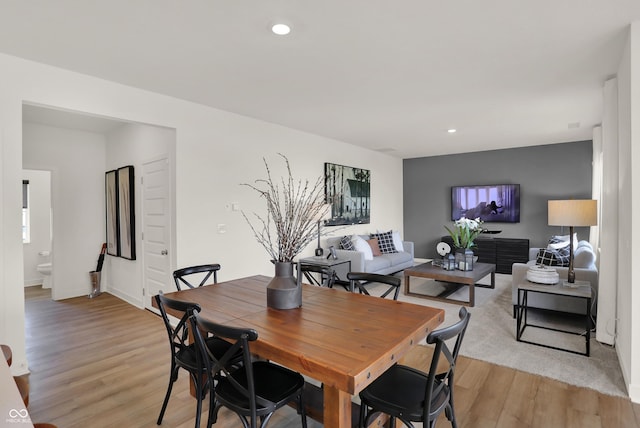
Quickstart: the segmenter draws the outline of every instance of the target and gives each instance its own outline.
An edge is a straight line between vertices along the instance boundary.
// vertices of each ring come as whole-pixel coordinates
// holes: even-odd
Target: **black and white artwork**
[[[325,163],[325,192],[326,202],[331,205],[331,218],[324,223],[328,225],[370,224],[370,170],[346,166],[330,163]]]
[[[106,223],[106,234],[107,254],[114,256],[119,256],[118,237],[118,195],[117,170],[113,170],[105,173],[105,189]]]
[[[118,169],[118,219],[119,231],[120,257],[132,260],[136,259],[135,233],[134,204],[134,170],[133,166],[127,166]]]

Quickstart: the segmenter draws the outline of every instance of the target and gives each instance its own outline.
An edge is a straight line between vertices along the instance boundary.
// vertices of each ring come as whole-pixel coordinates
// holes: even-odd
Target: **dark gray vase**
[[[267,307],[274,309],[292,309],[302,307],[302,299],[301,276],[298,267],[297,278],[293,275],[294,267],[300,265],[293,262],[274,262],[275,266],[275,275],[269,283],[267,287]]]

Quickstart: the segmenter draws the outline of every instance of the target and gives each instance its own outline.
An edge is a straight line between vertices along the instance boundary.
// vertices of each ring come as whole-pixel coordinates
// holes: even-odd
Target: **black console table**
[[[477,244],[473,249],[475,255],[478,255],[478,262],[496,264],[496,273],[512,274],[512,263],[527,263],[529,255],[529,239],[480,237],[473,241]],[[443,236],[442,241],[446,242],[453,247],[453,239],[449,236]]]

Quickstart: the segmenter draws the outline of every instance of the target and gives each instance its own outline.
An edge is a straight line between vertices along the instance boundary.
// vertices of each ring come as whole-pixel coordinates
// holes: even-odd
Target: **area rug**
[[[614,348],[595,341],[595,332],[591,337],[591,357],[584,356],[524,343],[516,341],[516,321],[513,317],[511,282],[511,275],[496,274],[496,289],[476,287],[476,300],[475,307],[470,307],[471,319],[461,350],[462,355],[559,380],[563,382],[581,387],[591,388],[608,395],[621,396],[628,396],[616,354]],[[528,340],[584,351],[585,346],[585,336],[571,335],[527,327],[523,336]],[[460,304],[440,302],[419,297],[407,296],[402,291],[399,300],[417,304],[437,307],[445,310],[445,321],[442,327],[455,323],[458,319]],[[430,289],[443,286],[435,281],[411,277],[411,292]],[[571,322],[571,319],[562,320],[550,319],[548,313],[542,312],[531,316],[537,316],[540,322]],[[468,288],[463,287],[448,297],[463,300],[468,300]],[[490,284],[488,276],[479,283]]]

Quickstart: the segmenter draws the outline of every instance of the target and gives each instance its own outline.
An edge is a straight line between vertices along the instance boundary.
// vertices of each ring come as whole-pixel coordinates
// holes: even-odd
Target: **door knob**
[[[165,249],[161,251],[161,255],[166,255],[168,254],[168,250]]]

